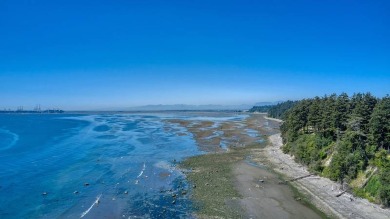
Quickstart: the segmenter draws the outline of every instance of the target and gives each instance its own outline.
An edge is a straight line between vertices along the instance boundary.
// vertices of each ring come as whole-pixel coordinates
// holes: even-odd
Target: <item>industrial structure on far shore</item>
[[[24,110],[24,107],[22,106],[17,107],[16,110],[8,109],[6,109],[0,110],[0,113],[47,113],[64,113],[64,111],[58,108],[54,108],[42,110],[41,107],[41,105],[37,105],[34,109],[30,110]]]

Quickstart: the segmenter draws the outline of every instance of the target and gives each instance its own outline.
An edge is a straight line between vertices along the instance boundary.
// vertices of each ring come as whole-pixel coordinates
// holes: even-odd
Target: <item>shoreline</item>
[[[279,132],[279,121],[268,121],[263,114],[251,114],[248,118],[235,125],[226,123],[214,128],[224,133],[223,137],[230,138],[229,150],[225,151],[218,151],[208,150],[212,153],[187,158],[180,165],[186,175],[189,182],[194,186],[192,190],[192,198],[196,206],[195,215],[199,218],[213,218],[217,217],[232,218],[328,218],[314,206],[310,204],[304,196],[295,190],[288,184],[279,182],[285,181],[282,176],[265,165],[267,162],[263,150],[268,146],[267,137]],[[201,139],[208,137],[195,132],[205,127],[201,126],[197,126],[195,131],[192,124],[181,122],[181,125],[187,126],[194,135],[201,149],[205,147],[201,143],[208,143]],[[260,143],[242,134],[249,129],[256,130],[259,134],[258,138],[264,139]],[[181,121],[174,121],[172,122],[178,123]]]
[[[316,177],[305,178],[291,182],[292,186],[309,198],[316,207],[325,212],[332,217],[341,218],[389,218],[390,213],[390,209],[384,209],[377,205],[369,202],[368,200],[353,196],[353,195],[347,192],[338,197],[335,196],[343,192],[337,188],[342,188],[340,184],[323,177],[315,176]],[[279,133],[268,136],[269,145],[264,148],[264,154],[266,158],[270,163],[275,171],[290,179],[310,174],[307,168],[295,162],[292,156],[283,153],[281,148],[283,144]]]
[[[265,119],[275,121],[281,123],[283,123],[283,120],[270,117],[266,116],[264,116]]]

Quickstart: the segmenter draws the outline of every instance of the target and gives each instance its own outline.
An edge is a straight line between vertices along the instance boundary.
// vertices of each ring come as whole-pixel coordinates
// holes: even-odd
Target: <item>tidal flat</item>
[[[287,185],[279,184],[280,177],[267,168],[259,150],[265,146],[267,137],[278,132],[278,122],[266,120],[263,115],[228,112],[165,112],[161,113],[120,114],[96,113],[52,115],[13,114],[1,116],[0,141],[0,163],[3,168],[0,171],[0,218],[177,218],[208,218],[212,217],[241,218],[269,216],[303,218],[305,214],[315,219],[317,214],[305,205],[304,198],[298,198]]]
[[[169,121],[183,125],[192,133],[199,147],[209,153],[188,158],[179,163],[192,187],[192,197],[198,218],[317,218],[326,218],[328,217],[310,204],[308,200],[284,180],[282,176],[274,172],[269,166],[262,150],[267,144],[267,137],[279,132],[279,122],[267,119],[262,114],[251,114],[238,121],[218,121],[211,124],[199,121],[185,122],[177,120]],[[222,140],[225,144],[224,148],[219,144]]]

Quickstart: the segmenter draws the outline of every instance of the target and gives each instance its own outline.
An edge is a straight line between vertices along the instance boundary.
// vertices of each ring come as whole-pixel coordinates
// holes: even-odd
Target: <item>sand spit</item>
[[[308,177],[292,182],[292,183],[299,191],[307,196],[316,207],[333,217],[340,218],[344,218],[365,219],[369,218],[382,219],[386,219],[390,218],[390,209],[384,209],[364,199],[356,197],[349,193],[345,193],[339,197],[335,196],[341,192],[341,185],[326,178],[320,177]],[[281,149],[282,145],[282,140],[279,133],[269,136],[269,145],[264,150],[264,154],[270,163],[275,171],[280,173],[287,178],[293,178],[307,175],[309,174],[308,169],[295,162],[291,156],[283,153]]]

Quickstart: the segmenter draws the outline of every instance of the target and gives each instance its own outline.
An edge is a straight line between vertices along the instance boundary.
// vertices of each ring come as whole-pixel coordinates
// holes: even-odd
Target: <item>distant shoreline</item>
[[[66,112],[62,110],[46,110],[44,111],[0,111],[0,114],[63,114]]]
[[[144,110],[136,111],[104,111],[92,110],[88,111],[78,110],[73,110],[67,111],[61,110],[59,111],[6,111],[0,111],[0,114],[134,114],[141,113],[139,114],[152,113],[236,113],[245,114],[248,113],[243,111],[237,110],[148,110],[142,111]]]

